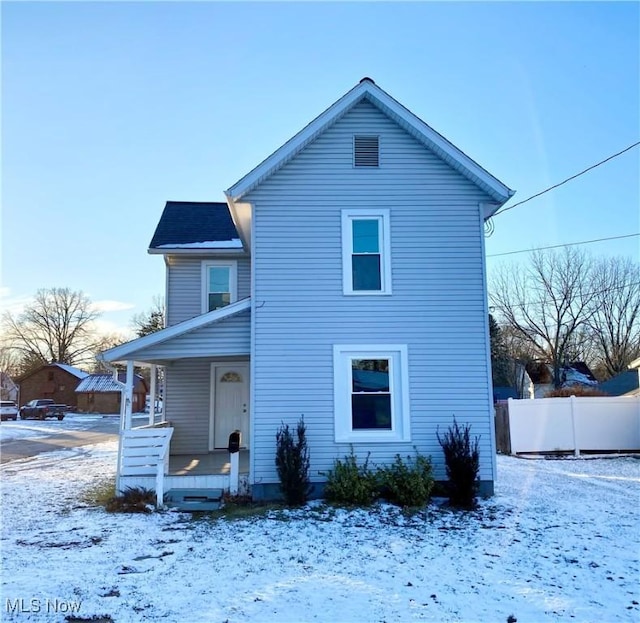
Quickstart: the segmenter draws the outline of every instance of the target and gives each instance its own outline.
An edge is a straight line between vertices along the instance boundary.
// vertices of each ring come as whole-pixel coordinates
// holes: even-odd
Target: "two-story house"
[[[226,486],[228,433],[238,428],[242,433],[241,467],[256,498],[270,498],[279,494],[275,462],[276,432],[282,423],[295,424],[304,415],[310,449],[312,478],[320,495],[324,472],[353,448],[356,455],[379,465],[416,450],[433,458],[436,478],[445,480],[444,460],[435,432],[444,432],[453,421],[472,425],[472,434],[480,437],[481,492],[492,493],[496,471],[484,248],[484,222],[513,195],[512,191],[366,77],[291,139],[226,191],[226,203],[167,203],[148,252],[163,255],[166,266],[167,329],[104,352],[106,362],[127,362],[131,379],[134,363],[165,366],[164,414],[172,428],[167,487],[191,487]],[[152,484],[142,477],[122,483]]]

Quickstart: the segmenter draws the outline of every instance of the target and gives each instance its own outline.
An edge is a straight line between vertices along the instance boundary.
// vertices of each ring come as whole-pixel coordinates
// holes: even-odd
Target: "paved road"
[[[16,460],[38,455],[44,452],[95,444],[113,440],[117,438],[118,428],[118,419],[113,417],[79,418],[69,417],[60,422],[51,420],[44,422],[34,421],[2,422],[1,427],[37,426],[38,434],[22,438],[12,438],[4,440],[0,443],[0,462],[4,464]]]

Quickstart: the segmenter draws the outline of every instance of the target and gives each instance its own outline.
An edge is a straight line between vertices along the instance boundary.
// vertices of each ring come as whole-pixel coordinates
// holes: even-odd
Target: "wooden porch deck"
[[[218,450],[207,454],[171,455],[170,454],[168,476],[191,476],[214,475],[229,475],[230,470],[229,453],[225,450]],[[249,470],[249,450],[240,450],[239,465],[239,470],[240,474],[248,474]]]

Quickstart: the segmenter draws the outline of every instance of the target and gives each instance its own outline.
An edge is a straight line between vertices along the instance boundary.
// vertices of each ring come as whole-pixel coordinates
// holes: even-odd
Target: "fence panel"
[[[567,451],[572,451],[577,454],[581,451],[640,451],[640,397],[573,397],[569,398],[549,398],[530,400],[508,400],[511,453]]]

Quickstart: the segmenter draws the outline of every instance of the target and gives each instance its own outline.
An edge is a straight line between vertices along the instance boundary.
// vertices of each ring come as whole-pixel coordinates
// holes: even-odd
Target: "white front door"
[[[249,447],[249,370],[247,364],[229,364],[223,365],[213,364],[211,375],[212,398],[211,405],[209,451],[228,447],[229,435],[236,430],[241,430],[241,447]]]

